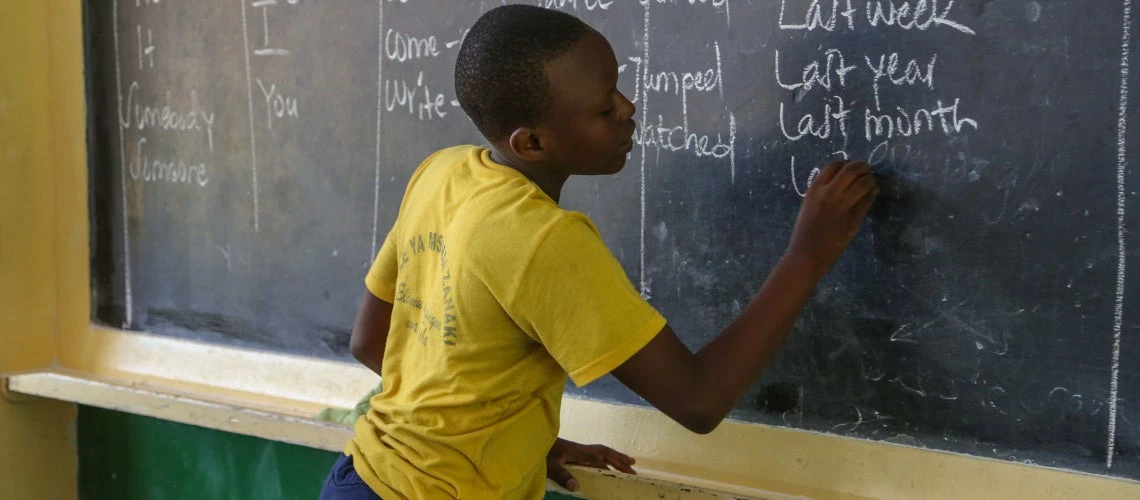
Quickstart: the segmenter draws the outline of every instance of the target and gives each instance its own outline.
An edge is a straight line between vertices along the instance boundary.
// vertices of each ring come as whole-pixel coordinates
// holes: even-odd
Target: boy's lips
[[[621,151],[628,152],[632,150],[634,144],[633,135],[636,131],[636,124],[630,126],[630,132],[626,135],[627,139],[620,147]]]

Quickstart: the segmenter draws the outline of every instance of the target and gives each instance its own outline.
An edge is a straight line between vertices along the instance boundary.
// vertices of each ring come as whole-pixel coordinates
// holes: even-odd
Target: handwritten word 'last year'
[[[880,54],[877,59],[864,55],[865,68],[870,72],[876,109],[881,108],[880,90],[883,83],[888,83],[899,86],[920,84],[934,90],[934,72],[937,61],[937,54],[933,54],[929,59],[911,59],[904,63],[897,52],[889,54]],[[832,91],[835,86],[846,87],[848,79],[848,74],[863,69],[858,65],[849,65],[841,51],[837,49],[827,49],[822,63],[816,59],[804,67],[798,76],[782,76],[780,54],[779,50],[775,50],[775,75],[777,84],[788,90],[801,90],[805,93],[817,87]]]

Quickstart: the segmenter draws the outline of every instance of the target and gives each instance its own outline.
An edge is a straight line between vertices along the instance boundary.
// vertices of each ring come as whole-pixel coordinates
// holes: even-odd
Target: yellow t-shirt
[[[665,326],[665,319],[638,294],[586,215],[563,209],[518,171],[492,162],[489,150],[465,145],[442,150],[429,157],[412,176],[395,223],[364,282],[371,293],[395,305],[382,368],[383,391],[371,400],[371,410],[356,422],[355,437],[346,448],[363,480],[385,499],[462,498],[466,499],[541,498],[545,492],[545,456],[558,434],[560,405],[566,374],[580,387],[615,369],[643,347]]]

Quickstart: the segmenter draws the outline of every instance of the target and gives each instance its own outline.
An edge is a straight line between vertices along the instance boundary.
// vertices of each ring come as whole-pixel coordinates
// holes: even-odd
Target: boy
[[[854,162],[827,165],[807,193],[786,252],[754,299],[725,331],[694,355],[679,341],[662,316],[637,293],[587,217],[558,207],[562,186],[570,175],[613,174],[621,169],[633,144],[635,107],[617,89],[617,62],[606,38],[571,15],[530,6],[510,5],[488,11],[474,24],[459,50],[455,86],[462,107],[491,145],[490,149],[468,146],[445,149],[429,156],[411,177],[397,219],[366,278],[367,287],[351,338],[353,356],[383,377],[383,391],[372,399],[370,412],[357,421],[355,437],[330,474],[321,498],[542,498],[547,474],[574,490],[563,461],[632,472],[630,458],[604,447],[587,447],[557,439],[559,408],[566,375],[581,387],[608,372],[687,429],[703,434],[714,429],[767,366],[818,282],[855,235],[878,191],[868,165]]]

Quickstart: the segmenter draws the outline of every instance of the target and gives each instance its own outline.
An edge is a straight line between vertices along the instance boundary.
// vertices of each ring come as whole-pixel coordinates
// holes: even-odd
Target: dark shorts
[[[333,465],[319,496],[319,500],[380,500],[379,496],[361,479],[354,469],[352,456],[341,455]]]

